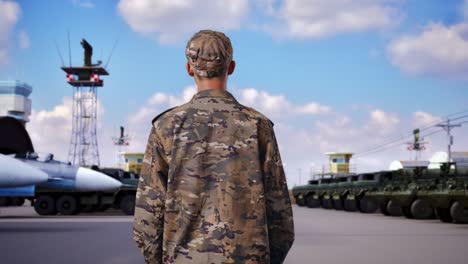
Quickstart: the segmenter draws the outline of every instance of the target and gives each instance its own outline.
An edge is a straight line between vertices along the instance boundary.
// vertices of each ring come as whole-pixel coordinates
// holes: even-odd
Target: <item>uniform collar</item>
[[[191,101],[202,98],[209,97],[214,97],[231,99],[235,100],[234,96],[232,94],[225,90],[213,89],[207,89],[209,90],[204,90],[197,93],[192,97]]]

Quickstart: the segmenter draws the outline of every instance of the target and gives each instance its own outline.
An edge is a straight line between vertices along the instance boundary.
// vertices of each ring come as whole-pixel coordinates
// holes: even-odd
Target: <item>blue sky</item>
[[[99,134],[104,163],[112,163],[112,147],[109,139],[121,124],[127,125],[134,138],[133,150],[141,149],[145,142],[151,116],[174,104],[181,103],[193,90],[193,81],[185,72],[184,46],[189,36],[201,28],[212,28],[224,31],[232,40],[237,69],[228,82],[234,94],[266,114],[277,124],[276,129],[291,183],[297,183],[297,169],[307,170],[319,167],[325,162],[323,151],[359,151],[382,143],[381,139],[394,137],[409,131],[416,126],[438,120],[447,114],[468,109],[468,2],[463,0],[433,1],[375,0],[344,1],[306,0],[213,1],[193,0],[167,2],[158,0],[122,1],[8,1],[0,0],[0,14],[9,14],[10,19],[0,18],[0,79],[21,79],[34,87],[32,97],[34,113],[28,128],[40,150],[56,152],[66,159],[70,126],[59,127],[59,123],[68,124],[69,98],[73,92],[65,81],[65,74],[59,69],[61,62],[54,45],[56,41],[67,65],[68,61],[67,31],[70,31],[72,64],[82,65],[82,49],[78,41],[84,36],[94,47],[94,61],[102,57],[105,63],[115,40],[117,44],[108,68],[111,75],[105,78],[105,87],[98,92],[102,109]],[[384,168],[394,159],[408,159],[404,146],[356,161],[358,168],[365,170]],[[429,158],[433,152],[444,149],[445,139],[440,133],[431,139],[431,146],[425,155]],[[459,149],[468,150],[467,124],[455,133]],[[61,140],[53,140],[48,137],[48,129],[62,132]],[[160,102],[154,98],[158,94],[168,100]]]

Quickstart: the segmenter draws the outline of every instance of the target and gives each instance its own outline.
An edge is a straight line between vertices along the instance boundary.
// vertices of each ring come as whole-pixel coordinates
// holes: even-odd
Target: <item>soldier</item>
[[[284,172],[271,121],[254,109],[241,105],[226,89],[228,76],[234,72],[235,63],[232,59],[233,52],[230,40],[221,32],[202,30],[194,35],[187,44],[186,51],[187,62],[186,67],[188,74],[194,78],[199,91],[188,103],[168,110],[152,120],[152,126],[147,145],[137,193],[134,223],[134,238],[147,263],[283,263],[294,239],[293,216]]]

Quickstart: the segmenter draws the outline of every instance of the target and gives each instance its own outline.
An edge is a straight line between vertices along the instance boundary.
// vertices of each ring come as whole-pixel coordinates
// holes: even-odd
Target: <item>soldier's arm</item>
[[[143,162],[136,196],[136,203],[134,221],[134,238],[144,257],[147,263],[162,263],[162,243],[165,199],[168,167],[167,164],[160,153],[163,153],[153,126],[149,137]]]
[[[267,120],[262,120],[260,125],[259,136],[260,152],[262,164],[265,188],[266,208],[268,229],[270,250],[271,259],[270,263],[274,264],[283,262],[294,240],[294,230],[292,209],[285,175],[277,143],[273,129],[273,124]]]

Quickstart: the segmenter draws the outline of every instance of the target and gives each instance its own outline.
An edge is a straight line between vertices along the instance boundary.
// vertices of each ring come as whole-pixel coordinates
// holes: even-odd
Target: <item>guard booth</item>
[[[140,174],[144,156],[144,153],[137,153],[123,152],[122,151],[121,156],[123,159],[122,169],[125,171],[130,172],[137,174]]]
[[[333,152],[329,152],[325,153],[329,158],[330,173],[333,174],[349,174],[350,172],[350,161],[353,154],[348,152],[343,153]]]

